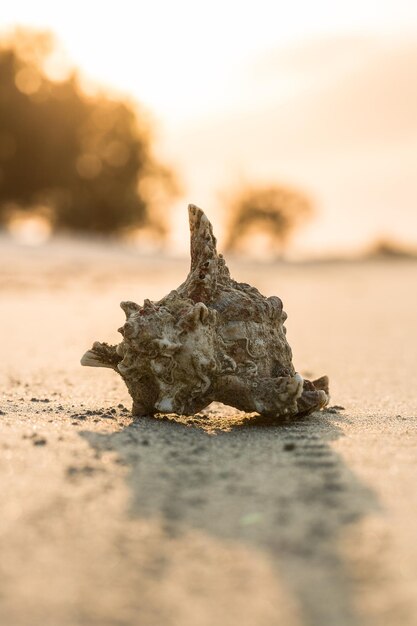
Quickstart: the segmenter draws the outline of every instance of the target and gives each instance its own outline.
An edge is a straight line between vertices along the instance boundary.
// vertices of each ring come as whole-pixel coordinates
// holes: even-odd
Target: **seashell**
[[[329,401],[328,378],[323,377],[312,382],[302,378],[293,367],[291,349],[287,341],[284,323],[287,317],[279,297],[264,297],[254,286],[233,281],[222,255],[217,253],[212,227],[204,212],[194,205],[188,205],[191,236],[191,269],[184,283],[157,302],[146,300],[142,306],[132,302],[122,302],[121,306],[126,316],[126,323],[119,329],[124,339],[116,346],[95,342],[82,358],[81,365],[112,368],[124,379],[133,400],[133,414],[137,416],[160,413],[195,414],[215,400],[243,411],[278,417],[296,417],[323,408]]]

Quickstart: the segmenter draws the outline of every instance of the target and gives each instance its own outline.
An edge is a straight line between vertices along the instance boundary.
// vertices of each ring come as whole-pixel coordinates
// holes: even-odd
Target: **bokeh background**
[[[256,257],[272,256],[303,257],[350,256],[370,252],[397,253],[414,249],[417,239],[417,3],[405,0],[335,2],[282,2],[263,0],[257,2],[119,1],[117,6],[95,2],[60,5],[48,0],[34,3],[18,0],[1,6],[0,21],[0,219],[3,229],[21,242],[40,243],[55,232],[122,237],[144,250],[159,248],[176,253],[186,253],[187,224],[186,205],[190,201],[203,207],[215,221],[222,246]]]
[[[312,1],[159,0],[103,1],[0,0],[0,496],[0,625],[13,626],[416,626],[417,609],[417,499],[416,432],[417,400],[409,374],[415,370],[417,347],[417,107],[417,0]],[[332,402],[326,411],[286,424],[241,414],[215,403],[198,415],[131,419],[131,400],[124,382],[110,368],[81,368],[80,359],[96,340],[118,344],[124,317],[119,301],[159,300],[183,281],[189,268],[187,206],[190,201],[205,209],[234,278],[256,286],[263,295],[282,297],[294,366],[307,380],[329,375]]]

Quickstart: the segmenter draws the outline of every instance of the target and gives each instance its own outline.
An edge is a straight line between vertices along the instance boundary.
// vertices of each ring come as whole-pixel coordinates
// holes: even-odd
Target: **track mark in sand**
[[[118,433],[102,435],[85,431],[83,435],[97,451],[110,449],[116,451],[129,468],[128,481],[131,491],[131,511],[136,516],[162,519],[167,536],[175,537],[189,529],[197,529],[217,538],[250,546],[268,556],[298,604],[306,626],[360,626],[353,607],[351,585],[338,549],[338,539],[346,525],[358,520],[376,506],[371,493],[359,482],[332,447],[331,442],[343,434],[335,418],[322,414],[288,425],[279,425],[253,419],[232,425],[229,431],[210,435],[201,428],[178,422],[159,419],[141,419]]]

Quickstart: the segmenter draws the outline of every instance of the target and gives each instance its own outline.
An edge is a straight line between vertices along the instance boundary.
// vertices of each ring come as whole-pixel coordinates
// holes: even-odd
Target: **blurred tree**
[[[226,243],[226,250],[236,250],[240,248],[249,235],[258,232],[268,235],[275,249],[278,245],[279,255],[284,250],[292,234],[299,225],[313,214],[313,206],[311,200],[303,193],[293,188],[281,186],[268,186],[266,187],[249,187],[240,192],[233,200],[230,207],[231,217],[228,230],[228,237]]]
[[[388,236],[376,240],[375,242],[370,245],[369,249],[365,252],[365,257],[373,259],[376,258],[393,260],[394,259],[412,258],[417,259],[417,250],[416,248],[392,239]]]
[[[75,72],[58,81],[49,78],[46,69],[55,45],[49,34],[16,31],[13,36],[0,45],[0,223],[6,219],[11,206],[17,205],[24,210],[31,210],[34,205],[46,207],[56,228],[107,234],[145,225],[151,225],[162,234],[164,230],[163,221],[155,217],[153,199],[158,188],[158,200],[167,199],[178,191],[172,173],[153,158],[151,150],[152,136],[150,125],[144,114],[138,116],[135,109],[130,103],[112,99],[102,94],[86,95],[81,89]]]

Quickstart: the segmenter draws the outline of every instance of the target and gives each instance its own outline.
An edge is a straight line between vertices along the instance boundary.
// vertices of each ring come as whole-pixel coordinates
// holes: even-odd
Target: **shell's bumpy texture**
[[[293,370],[291,349],[285,337],[286,330],[283,325],[287,317],[277,296],[265,298],[255,287],[232,280],[222,255],[218,254],[211,224],[201,209],[191,204],[189,210],[191,237],[191,269],[184,283],[158,302],[144,301],[143,307],[131,302],[122,302],[121,306],[126,315],[126,322],[120,330],[124,340],[117,346],[96,342],[80,361],[84,365],[112,368],[122,376],[133,399],[133,414],[138,416],[159,413],[193,414],[203,409],[213,401],[218,401],[244,411],[279,417],[304,415],[325,406],[329,400],[327,376],[312,382],[305,380]]]

